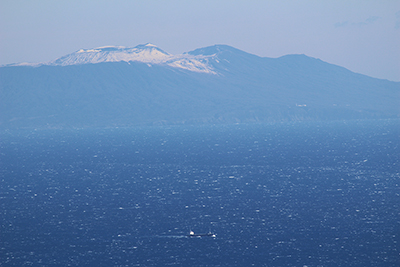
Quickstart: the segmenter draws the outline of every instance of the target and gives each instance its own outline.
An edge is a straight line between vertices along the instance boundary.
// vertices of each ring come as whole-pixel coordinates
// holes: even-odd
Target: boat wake
[[[216,236],[216,234],[210,232],[206,233],[203,233],[197,234],[192,231],[190,231],[189,234],[185,235],[158,235],[155,237],[162,238],[171,238],[176,239],[185,238],[202,237],[211,237],[215,238]]]
[[[170,238],[174,239],[187,238],[187,236],[185,235],[158,235],[155,237],[160,238]]]

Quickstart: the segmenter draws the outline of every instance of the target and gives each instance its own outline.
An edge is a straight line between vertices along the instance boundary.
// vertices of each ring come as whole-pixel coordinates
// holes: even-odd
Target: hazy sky
[[[110,1],[92,0],[29,0],[0,0],[0,64],[23,62],[39,62],[48,61],[83,48],[91,48],[108,45],[120,45],[130,47],[149,42],[172,54],[178,54],[199,48],[216,44],[227,44],[250,53],[265,57],[277,57],[288,54],[305,54],[349,69],[356,72],[379,78],[400,81],[400,0],[394,0],[307,0],[283,0],[265,1],[245,0],[241,1],[229,0],[147,0],[139,1],[117,0]]]

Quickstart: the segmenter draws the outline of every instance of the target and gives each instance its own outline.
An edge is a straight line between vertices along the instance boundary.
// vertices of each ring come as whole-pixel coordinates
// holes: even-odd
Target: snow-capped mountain
[[[150,44],[145,45],[140,45],[132,48],[128,48],[121,46],[107,46],[90,49],[81,49],[75,52],[62,57],[52,61],[46,64],[53,65],[57,65],[64,66],[69,65],[90,64],[94,64],[104,62],[118,62],[123,61],[127,62],[132,61],[138,61],[148,63],[158,64],[164,62],[172,56],[154,45]]]
[[[208,58],[213,56],[194,55],[188,54],[173,55],[166,52],[151,43],[145,44],[130,48],[119,46],[106,46],[90,49],[81,49],[75,52],[46,63],[26,63],[14,64],[14,66],[38,66],[42,65],[61,66],[88,64],[93,64],[105,62],[133,62],[131,61],[153,64],[167,65],[176,68],[185,69],[191,71],[215,74],[214,70],[208,63]]]
[[[400,90],[400,83],[377,79],[352,72],[344,68],[304,55],[288,55],[278,58],[269,58],[256,56],[226,45],[215,45],[198,49],[179,55],[172,55],[151,44],[144,44],[133,48],[115,47],[103,47],[92,49],[80,50],[50,62],[33,65],[20,64],[0,67],[0,128],[51,127],[110,127],[163,124],[186,124],[288,121],[400,118],[399,102]]]

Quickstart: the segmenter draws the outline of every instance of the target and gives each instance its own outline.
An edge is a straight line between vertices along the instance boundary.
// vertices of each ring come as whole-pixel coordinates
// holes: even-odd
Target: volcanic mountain
[[[26,63],[9,65],[0,67],[0,127],[4,129],[23,128],[115,127],[168,124],[197,124],[269,122],[286,121],[400,118],[400,83],[368,77],[305,55],[289,55],[277,58],[268,58],[256,56],[226,45],[216,45],[199,49],[179,55],[172,55],[152,44],[145,44],[130,48],[111,46],[88,49],[83,49],[49,62],[32,64]]]

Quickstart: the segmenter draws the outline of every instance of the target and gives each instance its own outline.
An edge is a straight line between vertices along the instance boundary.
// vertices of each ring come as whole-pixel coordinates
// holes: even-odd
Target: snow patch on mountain
[[[94,64],[104,62],[117,62],[126,61],[124,62],[137,61],[146,63],[161,64],[172,56],[156,47],[155,45],[149,44],[145,45],[141,45],[133,48],[129,48],[118,46],[110,46],[100,47],[92,49],[82,49],[74,53],[65,56],[55,60],[48,63],[48,65],[63,66],[71,65],[88,64]]]
[[[155,45],[150,43],[149,43],[130,48],[119,46],[106,46],[89,49],[81,49],[75,52],[46,63],[26,63],[12,64],[12,66],[30,66],[35,67],[43,65],[58,66],[63,66],[87,64],[95,64],[105,62],[142,62],[147,64],[150,66],[152,64],[167,65],[171,67],[183,69],[196,72],[216,74],[214,68],[208,63],[211,56],[185,54],[173,55],[162,50]]]
[[[17,66],[25,66],[34,67],[38,67],[42,65],[45,65],[45,63],[34,63],[22,62],[20,63],[16,63],[8,64],[0,66],[1,67]]]
[[[180,68],[185,69],[192,71],[197,72],[211,73],[216,74],[212,67],[208,64],[208,57],[202,56],[198,56],[194,57],[189,55],[178,55],[167,61],[166,64],[172,67]]]

